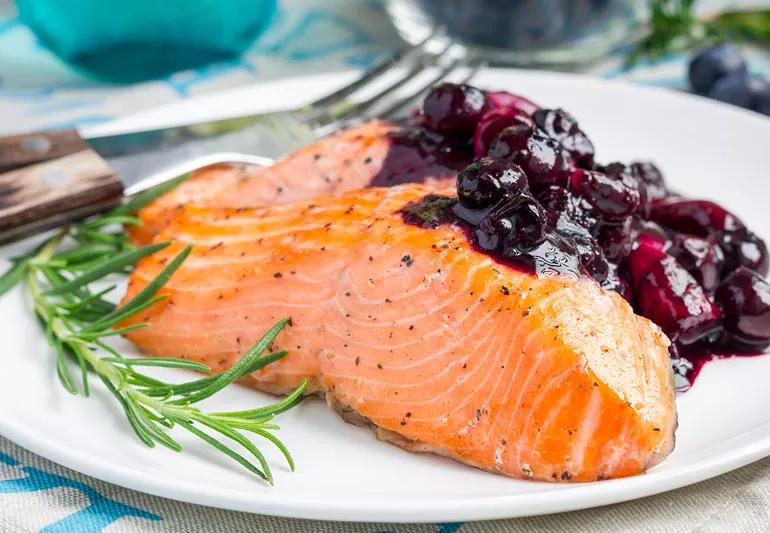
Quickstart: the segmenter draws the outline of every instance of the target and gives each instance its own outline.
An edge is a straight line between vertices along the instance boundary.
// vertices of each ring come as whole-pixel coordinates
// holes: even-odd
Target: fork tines
[[[392,118],[423,95],[433,85],[454,78],[463,83],[471,79],[484,64],[480,60],[468,60],[465,48],[442,37],[442,30],[436,29],[425,40],[402,50],[396,54],[377,63],[355,81],[312,103],[301,112],[300,119],[312,128],[315,136],[320,137],[338,130],[375,118]]]

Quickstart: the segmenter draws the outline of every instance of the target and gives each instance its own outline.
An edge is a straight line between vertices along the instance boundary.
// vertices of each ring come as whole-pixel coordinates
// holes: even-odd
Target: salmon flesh
[[[301,175],[295,184],[281,182],[294,201],[281,202],[253,188],[256,207],[196,205],[172,191],[173,203],[152,206],[140,214],[145,221],[159,221],[152,231],[158,240],[172,240],[168,247],[141,260],[130,277],[126,300],[139,292],[187,244],[194,245],[191,254],[162,290],[169,297],[130,319],[128,323],[147,322],[149,327],[125,334],[144,352],[201,361],[216,371],[231,367],[278,318],[291,317],[291,325],[280,334],[272,348],[288,350],[290,355],[243,380],[259,390],[283,394],[309,378],[308,392],[318,394],[348,419],[372,426],[379,437],[409,450],[441,454],[485,470],[519,478],[556,481],[589,481],[639,474],[662,460],[673,449],[676,412],[667,338],[652,322],[636,315],[625,299],[585,278],[536,275],[498,261],[476,249],[460,226],[447,223],[431,229],[404,222],[400,209],[432,192],[453,193],[453,187],[441,189],[441,182],[368,188],[346,193],[311,179],[303,193]]]

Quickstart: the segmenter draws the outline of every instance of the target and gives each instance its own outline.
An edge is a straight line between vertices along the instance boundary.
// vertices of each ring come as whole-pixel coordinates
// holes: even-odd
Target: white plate
[[[187,449],[183,454],[143,447],[132,435],[116,404],[96,385],[92,399],[69,396],[57,382],[53,359],[19,289],[0,300],[0,335],[4,370],[0,375],[0,433],[32,451],[68,467],[126,487],[174,499],[237,510],[296,517],[335,520],[407,522],[489,519],[565,511],[629,500],[694,483],[770,455],[770,356],[710,362],[692,390],[678,399],[680,422],[675,453],[647,474],[625,479],[576,485],[526,482],[489,474],[431,455],[414,455],[378,441],[366,430],[344,423],[319,400],[309,401],[281,417],[281,436],[295,455],[297,472],[289,473],[275,452],[268,455],[275,469],[276,486],[268,487],[186,435],[175,432]],[[770,195],[770,119],[683,94],[565,75],[492,70],[477,78],[480,86],[517,91],[547,106],[562,106],[573,112],[598,146],[600,160],[651,158],[660,163],[673,186],[692,195],[716,198],[742,216],[759,234],[770,238],[770,218],[766,204]],[[344,76],[324,76],[270,83],[203,99],[182,102],[111,125],[112,131],[255,110],[296,104],[339,85]],[[231,387],[209,402],[209,408],[243,408],[268,401],[268,397],[240,387]],[[14,251],[6,247],[0,254],[6,258]]]

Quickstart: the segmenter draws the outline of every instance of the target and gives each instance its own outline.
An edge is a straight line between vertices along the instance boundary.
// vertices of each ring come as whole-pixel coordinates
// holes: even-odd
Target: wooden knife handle
[[[118,204],[122,198],[123,187],[119,178],[107,163],[80,136],[75,129],[64,130],[0,137],[0,242],[6,242],[41,230],[53,228],[84,217],[104,211]]]

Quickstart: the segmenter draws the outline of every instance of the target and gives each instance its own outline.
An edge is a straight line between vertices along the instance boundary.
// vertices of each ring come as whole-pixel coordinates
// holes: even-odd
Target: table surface
[[[259,516],[195,506],[130,491],[68,470],[0,438],[0,531],[85,532],[243,530],[276,531],[425,532],[445,533],[468,532],[580,530],[605,531],[683,531],[770,530],[770,458],[720,477],[661,495],[591,510],[540,517],[489,522],[405,525],[315,522]],[[314,2],[310,0],[284,0],[272,28],[239,59],[195,70],[176,73],[165,78],[129,86],[101,84],[77,74],[43,48],[17,19],[11,0],[0,0],[0,118],[0,134],[101,123],[180,99],[271,79],[306,74],[364,68],[401,44],[376,0]],[[620,52],[580,72],[674,89],[686,89],[686,57],[676,55],[626,71]],[[758,51],[747,51],[752,70],[766,76],[770,74],[770,56]],[[770,6],[768,1],[732,2],[702,1],[704,9],[730,4]]]

